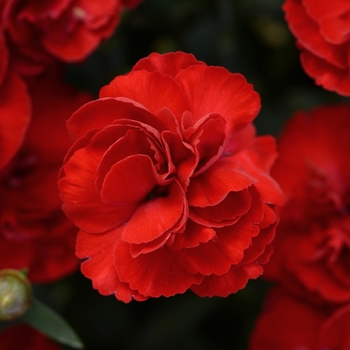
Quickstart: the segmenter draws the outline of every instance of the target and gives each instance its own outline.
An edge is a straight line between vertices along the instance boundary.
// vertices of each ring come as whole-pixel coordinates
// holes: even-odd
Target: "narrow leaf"
[[[43,333],[47,336],[53,339],[62,344],[67,345],[73,348],[80,349],[84,348],[84,345],[70,325],[58,314],[53,310],[41,302],[34,298],[30,307],[27,312],[23,315],[21,319],[28,324],[39,331]]]

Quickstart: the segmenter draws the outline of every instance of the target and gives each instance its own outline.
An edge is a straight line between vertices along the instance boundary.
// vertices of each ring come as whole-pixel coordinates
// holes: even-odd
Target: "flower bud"
[[[32,297],[32,293],[31,286],[29,281],[23,272],[17,270],[11,269],[4,269],[0,271],[0,320],[5,321],[14,319],[19,317],[23,315],[27,310],[31,302]]]

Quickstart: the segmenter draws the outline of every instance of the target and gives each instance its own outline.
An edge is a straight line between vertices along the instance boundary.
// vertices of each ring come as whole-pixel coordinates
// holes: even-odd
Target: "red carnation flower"
[[[3,350],[12,350],[16,349],[27,350],[60,350],[61,348],[57,343],[49,339],[39,332],[28,326],[24,325],[17,325],[5,329],[0,332],[0,348]]]
[[[350,321],[350,303],[337,309],[321,308],[294,297],[290,295],[281,289],[276,289],[269,292],[264,309],[257,319],[250,341],[250,350],[318,350],[329,349],[346,350],[350,348],[350,334],[348,330],[348,326]]]
[[[305,71],[310,77],[314,78],[317,85],[321,85],[325,89],[333,91],[345,96],[350,96],[350,68],[349,63],[350,35],[350,2],[341,0],[324,0],[321,2],[318,0],[287,0],[283,6],[286,16],[286,20],[292,33],[296,38],[298,47],[301,49],[301,62]]]
[[[66,132],[65,122],[72,112],[91,99],[85,94],[77,93],[69,87],[50,78],[46,79],[38,79],[29,83],[30,91],[33,107],[33,117],[23,143],[15,155],[7,165],[0,170],[0,194],[1,198],[0,211],[0,268],[29,268],[29,278],[34,282],[48,282],[62,277],[76,270],[78,263],[74,253],[76,230],[71,221],[67,219],[62,210],[57,188],[57,177],[58,171],[62,164],[62,158],[72,144]]]
[[[272,170],[272,174],[280,184],[286,195],[286,203],[280,210],[281,219],[274,244],[275,252],[266,268],[265,276],[285,285],[289,290],[316,300],[338,303],[350,302],[350,277],[349,273],[350,259],[350,171],[349,160],[350,140],[349,136],[350,124],[350,105],[320,107],[308,113],[299,112],[293,117],[282,134],[279,143],[280,156]]]
[[[118,23],[122,7],[120,0],[91,1],[87,0],[61,0],[57,1],[35,0],[26,1],[20,0],[7,0],[4,4],[2,14],[2,24],[9,37],[13,56],[11,61],[22,74],[38,74],[49,64],[58,59],[65,62],[74,62],[81,61],[94,51],[102,40],[109,37],[113,34]]]
[[[59,184],[64,211],[80,229],[76,250],[78,257],[86,259],[82,265],[82,272],[93,281],[94,287],[104,295],[115,294],[118,299],[128,302],[133,298],[141,300],[151,297],[170,296],[190,289],[201,296],[226,296],[244,287],[248,280],[261,274],[271,252],[270,244],[274,234],[277,217],[275,205],[281,203],[280,189],[268,173],[276,155],[273,137],[256,137],[252,122],[260,107],[259,96],[240,74],[231,74],[225,68],[207,66],[190,55],[178,52],[164,55],[154,54],[138,62],[129,75],[117,77],[100,91],[100,98],[83,106],[68,120],[68,128],[75,142],[66,157]]]
[[[0,169],[7,163],[8,163],[20,146],[22,142],[30,121],[30,103],[25,84],[17,75],[8,69],[8,52],[3,34],[0,30],[0,117]]]

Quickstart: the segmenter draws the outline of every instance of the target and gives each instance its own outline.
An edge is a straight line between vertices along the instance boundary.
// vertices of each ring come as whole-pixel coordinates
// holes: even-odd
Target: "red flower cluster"
[[[346,350],[350,348],[350,335],[349,331],[350,317],[350,304],[345,305],[335,310],[334,308],[321,308],[317,305],[313,305],[302,300],[291,296],[282,289],[275,289],[270,292],[265,304],[265,308],[257,321],[256,326],[251,338],[250,346],[250,350],[322,350],[326,349],[333,350]]]
[[[260,109],[259,96],[240,74],[232,74],[220,67],[209,67],[198,61],[191,55],[178,52],[164,55],[154,54],[138,62],[128,75],[117,77],[100,91],[100,99],[90,102],[75,112],[68,122],[69,131],[75,142],[66,157],[59,184],[64,211],[80,229],[77,242],[77,255],[85,260],[82,264],[82,272],[93,281],[93,285],[103,295],[115,294],[118,299],[128,302],[132,299],[143,300],[151,297],[170,296],[190,289],[201,296],[226,296],[244,287],[249,279],[259,277],[271,253],[271,245],[277,221],[276,204],[281,204],[282,196],[279,187],[268,174],[276,156],[273,137],[256,137],[252,121]]]
[[[350,345],[347,326],[350,316],[350,213],[350,171],[349,160],[350,140],[349,136],[350,124],[350,105],[339,105],[318,108],[308,113],[299,112],[290,121],[281,136],[279,144],[280,155],[271,173],[280,184],[285,193],[286,202],[280,211],[280,222],[273,245],[274,253],[265,268],[265,277],[277,283],[284,290],[272,292],[268,300],[266,309],[259,318],[252,339],[251,350],[277,349],[290,350],[300,348],[311,350],[330,349],[348,349]]]
[[[296,38],[298,47],[301,49],[301,63],[306,73],[315,79],[316,83],[328,90],[334,91],[345,96],[350,96],[350,56],[349,52],[350,48],[350,2],[341,0],[324,0],[321,2],[318,0],[287,0],[283,6],[286,16],[286,20],[292,33]]]
[[[35,282],[46,282],[58,279],[75,270],[77,266],[74,250],[76,232],[74,227],[61,210],[61,202],[58,196],[57,183],[57,174],[65,154],[72,144],[67,134],[65,123],[68,117],[79,107],[91,99],[89,95],[77,92],[52,77],[52,76],[41,78],[36,78],[29,82],[29,94],[31,98],[32,110],[32,119],[24,138],[14,155],[5,153],[6,158],[10,160],[0,168],[0,193],[2,199],[0,207],[0,268],[29,268],[29,278]],[[16,109],[11,109],[8,117],[12,119]],[[6,138],[1,138],[1,144],[6,143]]]
[[[29,268],[29,278],[34,282],[48,282],[62,277],[76,269],[77,261],[74,252],[76,229],[61,210],[61,201],[58,196],[57,183],[57,175],[64,156],[71,145],[66,129],[65,122],[76,109],[91,99],[90,95],[76,91],[62,82],[57,73],[52,73],[57,67],[47,68],[50,63],[69,62],[81,60],[93,51],[102,40],[112,34],[118,22],[121,9],[125,6],[136,7],[141,0],[112,0],[100,2],[84,0],[31,1],[15,0],[0,0],[0,181],[0,192],[1,196],[0,213],[0,268]],[[45,75],[37,75],[45,70]]]
[[[43,71],[48,65],[57,60],[65,62],[76,62],[81,61],[94,51],[103,39],[110,37],[114,32],[118,23],[123,6],[136,7],[141,1],[106,0],[102,1],[80,0],[60,0],[56,1],[36,0],[5,0],[0,11],[0,20],[2,28],[8,37],[12,54],[12,62],[15,66],[17,71],[27,75],[37,74]]]

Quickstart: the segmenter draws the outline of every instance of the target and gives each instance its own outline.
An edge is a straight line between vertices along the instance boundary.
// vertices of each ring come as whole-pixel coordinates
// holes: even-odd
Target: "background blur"
[[[293,111],[310,108],[314,106],[344,100],[337,95],[315,86],[313,81],[304,74],[299,63],[299,53],[284,21],[281,7],[283,0],[145,0],[136,10],[124,12],[115,35],[104,43],[87,61],[78,65],[68,66],[67,78],[74,85],[97,94],[100,88],[111,81],[117,75],[127,73],[138,60],[153,52],[183,51],[193,53],[197,59],[205,61],[209,65],[221,65],[233,72],[241,72],[260,94],[262,101],[262,110],[255,122],[259,134],[277,134]],[[113,297],[104,297],[92,288],[92,282],[78,273],[52,285],[35,286],[35,296],[56,309],[74,327],[85,344],[87,350],[191,350],[196,349],[207,350],[247,350],[248,339],[256,317],[263,305],[263,301],[268,285],[260,280],[250,282],[245,289],[227,298],[200,298],[190,292],[170,298],[164,298],[124,304]]]

